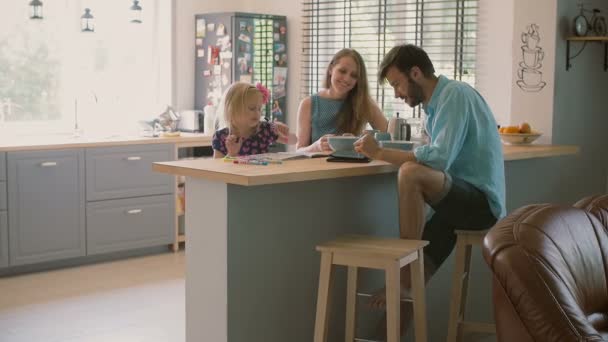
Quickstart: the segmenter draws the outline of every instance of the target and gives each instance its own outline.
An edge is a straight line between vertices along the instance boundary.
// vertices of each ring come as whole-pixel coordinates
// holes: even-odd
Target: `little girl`
[[[276,141],[284,144],[295,143],[296,138],[294,134],[289,134],[289,129],[285,124],[278,122],[271,123],[260,120],[262,107],[268,102],[269,94],[268,89],[259,83],[255,86],[244,82],[236,82],[229,87],[223,96],[223,109],[223,119],[226,127],[215,132],[212,141],[212,145],[214,152],[214,158],[232,157],[267,153],[270,145]]]

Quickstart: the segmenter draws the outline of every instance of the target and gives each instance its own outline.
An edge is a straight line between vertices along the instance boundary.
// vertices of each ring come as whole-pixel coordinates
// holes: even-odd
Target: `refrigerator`
[[[270,90],[270,98],[262,111],[262,115],[267,121],[278,120],[286,123],[287,69],[287,28],[285,16],[249,13],[229,12],[225,13],[195,14],[195,109],[202,110],[208,104],[217,105],[224,90],[234,81],[243,81],[255,84],[259,82]]]

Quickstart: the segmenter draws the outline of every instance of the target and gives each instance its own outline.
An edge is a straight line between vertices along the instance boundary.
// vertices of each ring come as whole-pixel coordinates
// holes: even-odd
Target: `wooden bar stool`
[[[448,325],[448,331],[447,342],[451,342],[462,341],[464,335],[473,332],[496,334],[495,324],[469,321],[465,321],[465,316],[468,287],[471,263],[471,252],[472,246],[481,246],[484,238],[488,230],[477,231],[463,230],[454,231],[457,236],[455,262],[455,269],[453,275],[453,279],[451,292],[450,313]]]
[[[355,341],[355,326],[358,267],[385,270],[387,325],[387,342],[400,342],[400,268],[411,263],[411,272],[412,294],[416,342],[427,342],[425,293],[423,255],[423,247],[427,245],[427,241],[382,238],[376,237],[349,235],[316,246],[317,251],[321,252],[321,257],[314,342],[325,342],[327,338],[328,316],[333,265],[348,266],[346,308],[346,322],[345,341],[350,342]]]

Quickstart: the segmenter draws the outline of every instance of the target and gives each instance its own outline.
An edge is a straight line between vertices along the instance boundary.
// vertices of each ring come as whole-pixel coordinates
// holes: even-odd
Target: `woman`
[[[353,49],[342,49],[335,54],[327,68],[324,86],[318,93],[304,99],[300,104],[298,112],[297,147],[298,151],[309,152],[332,151],[327,142],[327,136],[339,134],[349,134],[360,135],[368,122],[373,128],[382,131],[387,131],[387,121],[380,109],[370,96],[365,65],[361,55]]]

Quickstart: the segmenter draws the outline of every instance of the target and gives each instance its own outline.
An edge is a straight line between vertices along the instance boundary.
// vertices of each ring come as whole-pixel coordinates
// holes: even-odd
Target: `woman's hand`
[[[226,138],[226,142],[227,156],[231,157],[238,156],[239,153],[244,139],[242,139],[235,135],[230,135]]]
[[[329,137],[334,136],[336,135],[332,134],[326,134],[317,140],[314,144],[317,150],[321,152],[330,152],[334,150],[329,146],[328,139]]]
[[[380,149],[376,140],[370,134],[366,134],[354,143],[354,147],[355,151],[366,156],[367,157],[373,159],[377,159],[377,155]]]

